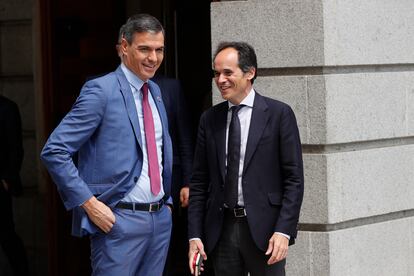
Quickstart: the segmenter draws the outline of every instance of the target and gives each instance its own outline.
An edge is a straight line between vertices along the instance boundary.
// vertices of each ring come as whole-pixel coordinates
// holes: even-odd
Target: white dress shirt
[[[239,165],[238,188],[238,206],[244,206],[244,202],[242,186],[242,177],[244,165],[244,161],[250,126],[255,94],[253,87],[248,94],[242,101],[239,105],[245,105],[238,111],[238,117],[240,122],[241,134],[240,162]],[[232,114],[231,107],[234,106],[231,102],[228,102],[229,108],[227,116],[226,131],[226,167],[227,165],[227,159],[228,135]],[[284,236],[290,240],[290,236],[284,233],[276,232]]]
[[[252,112],[255,95],[253,88],[248,94],[242,101],[239,105],[245,105],[240,109],[238,113],[238,117],[240,122],[241,136],[240,161],[239,164],[238,187],[238,206],[244,206],[244,202],[242,190],[242,178],[246,148],[251,119]],[[231,107],[234,106],[231,102],[228,102],[229,107],[227,116],[226,131],[226,169],[227,167],[227,163],[228,141],[228,135],[230,123],[231,122],[232,112]]]

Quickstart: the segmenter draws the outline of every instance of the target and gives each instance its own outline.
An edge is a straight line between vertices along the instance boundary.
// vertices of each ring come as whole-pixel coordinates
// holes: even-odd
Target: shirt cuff
[[[189,240],[189,241],[198,240],[202,241],[201,240],[200,238],[192,238],[190,239]]]
[[[290,240],[290,235],[285,234],[280,232],[274,232],[281,235],[285,237],[289,240]]]

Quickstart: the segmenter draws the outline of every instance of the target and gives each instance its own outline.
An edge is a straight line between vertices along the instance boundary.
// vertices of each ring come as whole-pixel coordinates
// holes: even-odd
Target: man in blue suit
[[[168,129],[168,122],[159,87],[151,79],[163,60],[164,52],[164,30],[158,19],[146,14],[136,15],[123,26],[124,34],[120,47],[122,62],[117,70],[104,76],[90,80],[84,85],[78,98],[73,107],[50,136],[41,154],[41,158],[57,186],[65,207],[73,210],[72,233],[77,236],[90,235],[91,245],[91,259],[93,275],[161,275],[167,255],[172,223],[170,206],[173,204],[170,196],[170,187],[172,167],[172,147]],[[72,156],[78,152],[78,166],[73,165]]]

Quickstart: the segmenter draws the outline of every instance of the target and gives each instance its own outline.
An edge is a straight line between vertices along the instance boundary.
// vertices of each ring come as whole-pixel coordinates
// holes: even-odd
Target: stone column
[[[212,41],[213,51],[220,40],[243,40],[255,47],[258,56],[259,76],[255,84],[258,93],[289,103],[297,115],[303,147],[305,167],[305,194],[300,221],[300,230],[296,244],[290,248],[286,275],[365,275],[414,275],[414,2],[410,0],[383,1],[375,0],[360,1],[306,0],[253,0],[249,1],[226,1],[211,3]],[[213,90],[213,103],[221,101],[219,93]]]

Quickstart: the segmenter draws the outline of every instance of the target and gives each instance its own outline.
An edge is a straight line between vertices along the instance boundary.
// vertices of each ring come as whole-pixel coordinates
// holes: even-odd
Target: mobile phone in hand
[[[193,261],[194,274],[195,276],[199,276],[201,272],[201,268],[203,260],[203,259],[200,253],[196,253],[194,256]]]

